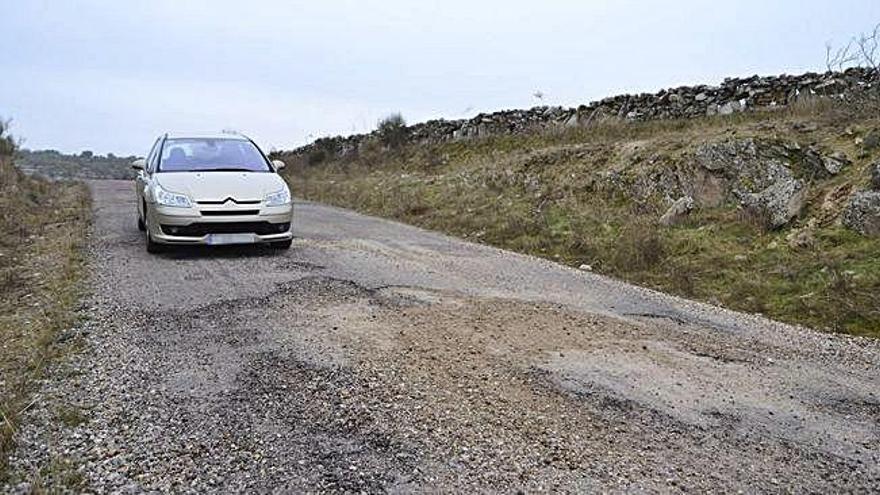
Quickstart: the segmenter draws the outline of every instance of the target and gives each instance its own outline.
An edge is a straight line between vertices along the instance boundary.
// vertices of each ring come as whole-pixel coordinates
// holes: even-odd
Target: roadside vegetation
[[[21,149],[16,152],[15,161],[17,167],[30,175],[42,176],[47,178],[68,180],[73,179],[133,179],[135,174],[131,166],[132,161],[137,158],[133,156],[125,157],[117,156],[111,153],[104,155],[97,155],[90,151],[84,151],[78,154],[66,154],[53,150],[33,150]]]
[[[0,487],[7,475],[7,461],[21,417],[32,405],[34,390],[49,363],[69,346],[60,342],[61,331],[74,324],[82,271],[82,253],[88,221],[89,198],[84,185],[76,183],[51,182],[27,176],[12,164],[16,142],[8,135],[6,123],[0,123]]]
[[[306,156],[287,156],[294,192],[302,197],[403,221],[469,239],[591,270],[675,294],[828,331],[880,337],[880,237],[863,236],[841,225],[840,219],[850,193],[871,187],[871,166],[880,156],[880,120],[876,103],[849,103],[813,98],[787,108],[684,120],[637,122],[609,119],[585,127],[548,129],[528,135],[503,135],[433,144],[368,145],[342,156],[323,151],[320,160]],[[739,142],[750,138],[795,150],[799,157],[807,148],[846,155],[846,165],[832,175],[810,178],[806,204],[796,217],[782,227],[771,228],[763,217],[732,203],[698,207],[669,226],[658,221],[673,201],[664,182],[694,168],[694,157],[701,144]]]

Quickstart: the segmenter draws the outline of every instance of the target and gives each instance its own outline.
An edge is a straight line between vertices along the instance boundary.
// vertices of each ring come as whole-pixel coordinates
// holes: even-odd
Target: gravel
[[[81,351],[51,370],[17,438],[19,445],[11,460],[16,476],[2,491],[26,493],[38,489],[123,493],[163,492],[376,491],[629,491],[868,492],[880,485],[880,350],[873,340],[822,334],[659,294],[585,272],[325,206],[298,203],[297,239],[289,253],[257,249],[186,250],[160,256],[147,256],[135,226],[129,182],[93,182],[97,214],[91,244],[92,295],[82,304],[83,322],[64,337],[81,343]]]

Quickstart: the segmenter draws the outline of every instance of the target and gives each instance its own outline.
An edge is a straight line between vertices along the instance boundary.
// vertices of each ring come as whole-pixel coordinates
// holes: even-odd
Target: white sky
[[[293,147],[324,135],[369,131],[380,117],[399,110],[410,123],[438,117],[453,119],[505,108],[526,108],[540,103],[531,94],[542,91],[545,103],[571,106],[623,92],[653,91],[676,85],[720,82],[724,77],[824,70],[824,42],[840,43],[880,21],[880,0],[731,0],[723,2],[688,0],[481,1],[477,0],[301,1],[30,1],[0,0],[0,29],[5,43],[0,58],[0,116],[14,119],[13,130],[31,149],[52,148],[74,153],[88,148],[98,153],[143,154],[156,136],[167,130],[203,130],[238,129],[254,137],[265,149]]]

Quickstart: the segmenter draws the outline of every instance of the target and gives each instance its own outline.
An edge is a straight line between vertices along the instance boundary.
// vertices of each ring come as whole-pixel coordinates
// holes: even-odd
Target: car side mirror
[[[285,162],[284,162],[280,160],[272,160],[272,163],[276,171],[284,169],[286,166]]]
[[[144,158],[141,158],[134,160],[131,165],[131,167],[135,170],[144,170],[146,166],[146,162]]]

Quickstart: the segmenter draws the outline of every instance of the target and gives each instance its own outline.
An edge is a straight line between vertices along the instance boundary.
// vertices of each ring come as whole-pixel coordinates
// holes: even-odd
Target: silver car
[[[237,134],[201,135],[179,135],[165,134],[157,139],[146,159],[135,160],[132,167],[139,171],[136,181],[138,227],[146,233],[146,247],[148,252],[154,253],[169,245],[218,245],[263,243],[280,248],[289,248],[292,241],[291,227],[293,214],[291,193],[285,181],[277,172],[285,166],[281,161],[270,161],[251,139]]]

